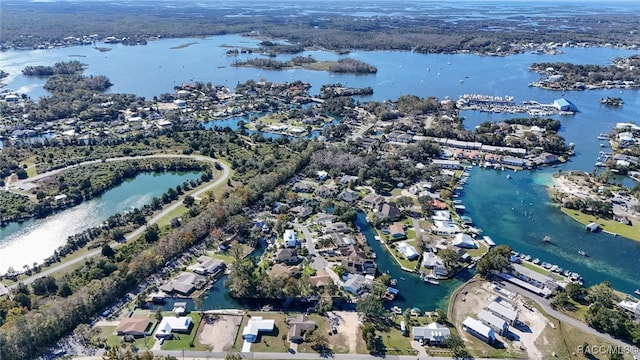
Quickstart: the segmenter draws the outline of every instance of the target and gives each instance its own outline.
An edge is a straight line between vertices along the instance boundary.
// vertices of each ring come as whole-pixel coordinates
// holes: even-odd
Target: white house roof
[[[495,334],[494,330],[480,321],[470,317],[468,317],[463,321],[462,325],[468,329],[486,338],[494,338]]]
[[[164,317],[161,321],[157,328],[156,335],[164,336],[169,334],[175,331],[186,331],[189,329],[192,319],[189,317],[186,316],[182,317]]]
[[[485,310],[481,310],[478,314],[478,319],[484,323],[494,328],[501,329],[505,329],[509,326],[508,325],[505,320],[502,319],[490,312]]]
[[[458,247],[465,248],[475,248],[475,244],[472,238],[467,234],[461,233],[457,233],[452,243],[454,245]]]
[[[261,331],[272,331],[274,328],[275,320],[271,319],[264,319],[261,317],[253,316],[248,322],[243,331],[243,338],[247,335],[253,335],[253,337],[257,337],[258,333]]]
[[[507,319],[512,322],[516,320],[517,318],[517,311],[508,308],[494,301],[490,303],[488,309],[495,314]]]

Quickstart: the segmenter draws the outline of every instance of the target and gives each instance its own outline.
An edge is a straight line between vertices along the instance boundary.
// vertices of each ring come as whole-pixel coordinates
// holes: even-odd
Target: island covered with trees
[[[286,62],[270,59],[256,58],[245,60],[236,60],[231,66],[250,66],[263,69],[280,70],[295,68],[299,67],[311,70],[323,70],[336,73],[371,74],[378,72],[376,67],[354,59],[346,58],[335,61],[319,61],[311,56],[297,56]]]

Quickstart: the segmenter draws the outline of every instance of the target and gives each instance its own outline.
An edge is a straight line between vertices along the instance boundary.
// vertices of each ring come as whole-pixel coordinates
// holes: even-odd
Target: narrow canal
[[[390,306],[396,305],[404,309],[416,307],[424,311],[432,311],[438,308],[446,309],[448,304],[449,297],[453,291],[472,276],[473,272],[466,269],[459,273],[455,278],[445,281],[440,281],[440,285],[431,285],[420,280],[418,274],[403,271],[383,245],[374,238],[375,234],[374,230],[366,220],[366,214],[359,210],[357,214],[356,224],[360,230],[365,236],[368,244],[377,256],[376,262],[380,273],[388,273],[392,278],[397,279],[397,287],[400,292],[400,296],[394,301],[388,304]]]

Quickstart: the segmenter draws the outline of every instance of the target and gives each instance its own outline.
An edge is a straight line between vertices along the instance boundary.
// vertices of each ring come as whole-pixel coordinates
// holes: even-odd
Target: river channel
[[[301,56],[311,55],[320,60],[335,59],[347,56],[375,65],[379,71],[373,75],[333,74],[302,69],[275,71],[230,66],[236,58],[225,55],[228,46],[255,46],[258,40],[231,35],[197,39],[167,39],[149,42],[146,46],[101,45],[112,49],[104,53],[87,46],[80,46],[48,50],[6,51],[0,59],[0,67],[13,74],[7,81],[7,87],[26,93],[33,98],[47,95],[42,88],[44,79],[24,77],[18,73],[26,65],[50,65],[58,61],[77,59],[89,65],[85,74],[105,74],[115,84],[109,91],[133,93],[149,98],[173,90],[173,86],[195,80],[234,87],[238,83],[251,79],[278,82],[300,80],[311,83],[313,95],[324,84],[339,82],[352,87],[372,86],[374,95],[359,98],[360,101],[393,99],[406,94],[456,99],[462,94],[513,95],[515,101],[534,100],[547,104],[563,96],[576,104],[579,112],[572,116],[557,116],[562,123],[561,135],[576,145],[576,155],[558,168],[564,171],[573,169],[591,171],[600,148],[597,134],[610,132],[616,123],[640,120],[640,97],[637,90],[609,89],[560,93],[527,86],[540,77],[527,69],[533,62],[565,62],[608,65],[613,58],[638,54],[637,50],[610,48],[566,48],[561,55],[538,55],[529,53],[505,57],[493,57],[464,54],[423,54],[393,51],[366,52],[356,51],[344,56],[325,51],[305,51]],[[604,234],[586,234],[581,226],[562,214],[551,203],[544,187],[556,169],[514,173],[512,181],[506,182],[504,173],[474,169],[466,186],[462,199],[475,223],[499,243],[509,244],[517,250],[581,273],[588,285],[606,279],[617,289],[629,292],[640,287],[640,252],[639,243],[623,238],[614,238]],[[412,283],[413,277],[402,274],[374,241],[371,245],[379,256],[377,260],[382,271],[389,270],[395,278],[405,277],[398,284],[402,296],[399,301],[408,305],[432,309],[443,303],[457,281],[444,282],[438,287]],[[467,128],[471,129],[482,121],[499,121],[510,115],[467,112],[462,113]],[[598,100],[608,96],[623,97],[625,105],[618,108],[603,107]],[[553,240],[552,245],[542,247],[541,238],[549,235]],[[587,259],[578,256],[577,249],[585,249],[591,256]],[[279,55],[276,60],[286,60],[293,55]],[[192,42],[196,44],[176,49],[180,45]],[[241,59],[257,55],[241,55]],[[233,125],[234,121],[219,124]],[[634,182],[624,181],[630,187]]]
[[[0,273],[5,273],[8,268],[12,267],[17,271],[21,271],[24,265],[32,266],[34,262],[39,262],[52,255],[57,248],[65,243],[68,237],[100,224],[110,216],[118,213],[130,211],[150,203],[154,197],[159,197],[169,189],[200,176],[198,172],[168,172],[164,173],[144,173],[106,192],[100,196],[84,202],[75,207],[61,211],[44,219],[36,219],[25,221],[21,223],[10,223],[4,227],[0,227]]]

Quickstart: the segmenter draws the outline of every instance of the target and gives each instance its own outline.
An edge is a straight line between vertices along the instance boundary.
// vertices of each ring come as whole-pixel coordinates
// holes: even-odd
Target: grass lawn
[[[193,324],[191,330],[189,334],[174,334],[174,338],[171,340],[165,340],[164,344],[161,347],[162,350],[180,350],[184,349],[193,350],[209,350],[206,346],[199,344],[196,340],[196,338],[201,319],[200,313],[192,313],[187,316],[192,317]],[[193,343],[193,346],[190,345]]]
[[[227,266],[229,266],[235,262],[235,258],[229,255],[220,254],[216,253],[218,254],[213,254],[207,255],[215,259],[218,259],[224,261]]]
[[[410,337],[406,336],[403,336],[400,330],[394,327],[387,332],[382,334],[380,334],[385,348],[386,348],[385,353],[387,355],[416,355],[416,351],[411,347],[410,341]]]
[[[484,255],[488,250],[487,246],[477,241],[478,247],[477,249],[471,249],[467,250],[467,253],[472,257],[476,257]]]
[[[528,262],[521,262],[520,265],[531,270],[543,275],[548,276],[553,274],[553,273],[541,267],[535,265]]]
[[[176,217],[180,217],[183,215],[188,211],[185,205],[183,204],[175,209],[168,213],[160,219],[157,223],[160,229],[162,229],[166,226],[170,226],[170,220]]]
[[[635,221],[633,226],[623,224],[617,221],[604,219],[596,217],[595,216],[582,213],[576,210],[571,209],[561,208],[561,211],[580,223],[586,225],[592,222],[595,222],[599,224],[603,231],[611,233],[619,234],[619,235],[633,240],[640,241],[640,225]]]
[[[402,189],[398,188],[393,188],[395,189],[391,190],[391,195],[394,196],[400,196],[402,191]]]

